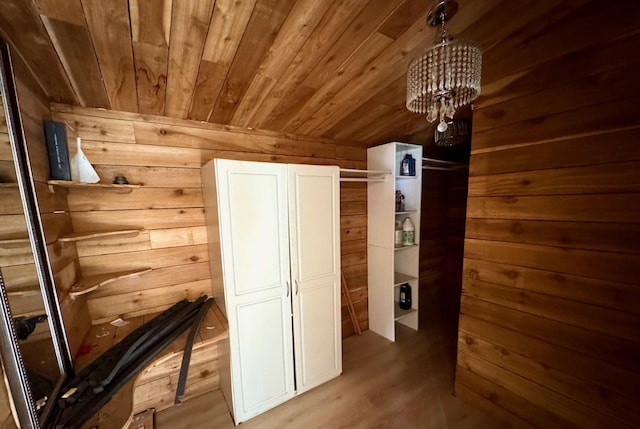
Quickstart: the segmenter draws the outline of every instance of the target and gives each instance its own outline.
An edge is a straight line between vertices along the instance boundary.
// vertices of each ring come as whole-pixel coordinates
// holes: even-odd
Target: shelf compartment
[[[417,309],[412,308],[407,310],[405,310],[400,308],[398,303],[394,301],[394,321],[397,321],[405,317],[406,317],[410,314],[417,312]]]
[[[132,229],[109,231],[100,231],[84,232],[74,233],[58,238],[58,241],[64,243],[84,241],[105,238],[115,238],[119,237],[126,238],[134,237],[145,231],[144,227],[143,228]]]
[[[394,287],[398,287],[402,284],[407,283],[411,281],[417,280],[417,277],[412,276],[402,273],[398,272],[394,272]]]
[[[137,184],[121,184],[99,183],[84,183],[71,181],[57,180],[50,180],[46,183],[48,183],[50,192],[55,192],[55,187],[68,188],[94,188],[107,189],[115,190],[121,193],[130,193],[134,189],[140,188],[143,185]]]
[[[78,281],[69,291],[69,296],[76,297],[96,290],[101,287],[120,280],[141,276],[153,270],[152,268],[139,268],[141,269],[109,273],[95,276],[93,276],[84,278]]]

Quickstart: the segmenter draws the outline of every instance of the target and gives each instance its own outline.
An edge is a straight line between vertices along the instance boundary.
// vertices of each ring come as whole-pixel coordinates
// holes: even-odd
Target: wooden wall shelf
[[[32,296],[41,297],[42,295],[39,285],[31,285],[23,287],[10,289],[6,291],[7,296],[20,297],[30,297]]]
[[[115,190],[122,193],[130,193],[134,189],[139,188],[143,185],[137,184],[120,184],[98,183],[83,183],[71,181],[55,180],[50,180],[46,183],[48,183],[50,192],[55,192],[55,187],[66,188],[89,188],[111,190]]]
[[[0,183],[0,188],[14,188],[18,187],[18,183],[6,182],[2,182],[4,183]]]
[[[108,231],[100,231],[84,232],[74,233],[58,238],[58,241],[64,243],[72,242],[85,241],[103,238],[111,238],[122,237],[122,238],[139,236],[138,235],[146,230],[143,228],[139,228],[137,229],[132,229]]]
[[[0,247],[5,248],[13,248],[25,246],[30,244],[30,240],[29,237],[19,237],[17,238],[0,239]]]
[[[69,296],[76,297],[93,291],[108,284],[116,281],[134,277],[137,277],[147,273],[153,270],[152,268],[139,268],[141,269],[109,273],[80,279],[71,289],[69,292]]]

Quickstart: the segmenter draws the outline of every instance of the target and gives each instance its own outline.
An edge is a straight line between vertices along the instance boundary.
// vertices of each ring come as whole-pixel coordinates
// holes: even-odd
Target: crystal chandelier
[[[445,22],[451,18],[457,10],[458,6],[456,0],[440,0],[428,14],[427,23],[432,26],[440,26],[433,45],[422,55],[414,59],[409,66],[407,76],[407,95],[406,106],[409,111],[426,114],[426,118],[430,123],[439,118],[438,131],[443,132],[448,128],[447,122],[453,118],[458,107],[468,104],[477,98],[480,92],[481,64],[481,50],[479,45],[473,41],[454,40],[451,34],[446,31]]]

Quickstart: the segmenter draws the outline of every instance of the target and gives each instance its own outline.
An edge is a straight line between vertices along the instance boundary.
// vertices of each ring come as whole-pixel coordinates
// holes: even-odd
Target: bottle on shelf
[[[400,190],[396,190],[396,194],[395,198],[396,204],[396,212],[400,212],[404,211],[405,207],[404,201],[405,197],[404,196],[401,192]]]
[[[402,246],[411,246],[415,244],[415,228],[413,223],[409,217],[405,217],[402,226],[402,232],[403,230],[402,239]]]
[[[400,176],[416,176],[415,165],[415,160],[411,154],[405,154],[400,166]]]
[[[412,307],[412,299],[411,286],[407,283],[405,283],[400,286],[399,301],[399,305],[401,309],[407,310]]]
[[[401,247],[403,244],[403,230],[402,225],[400,221],[396,221],[395,230],[394,243],[395,247]]]

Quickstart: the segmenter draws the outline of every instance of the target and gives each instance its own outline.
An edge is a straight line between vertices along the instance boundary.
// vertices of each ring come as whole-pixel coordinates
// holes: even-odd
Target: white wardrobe
[[[340,294],[339,167],[268,163],[215,159],[202,167],[203,186],[214,283],[216,264],[221,265],[223,288],[216,297],[220,306],[223,302],[229,325],[228,364],[221,364],[221,387],[237,424],[242,422],[339,375],[342,369]]]

